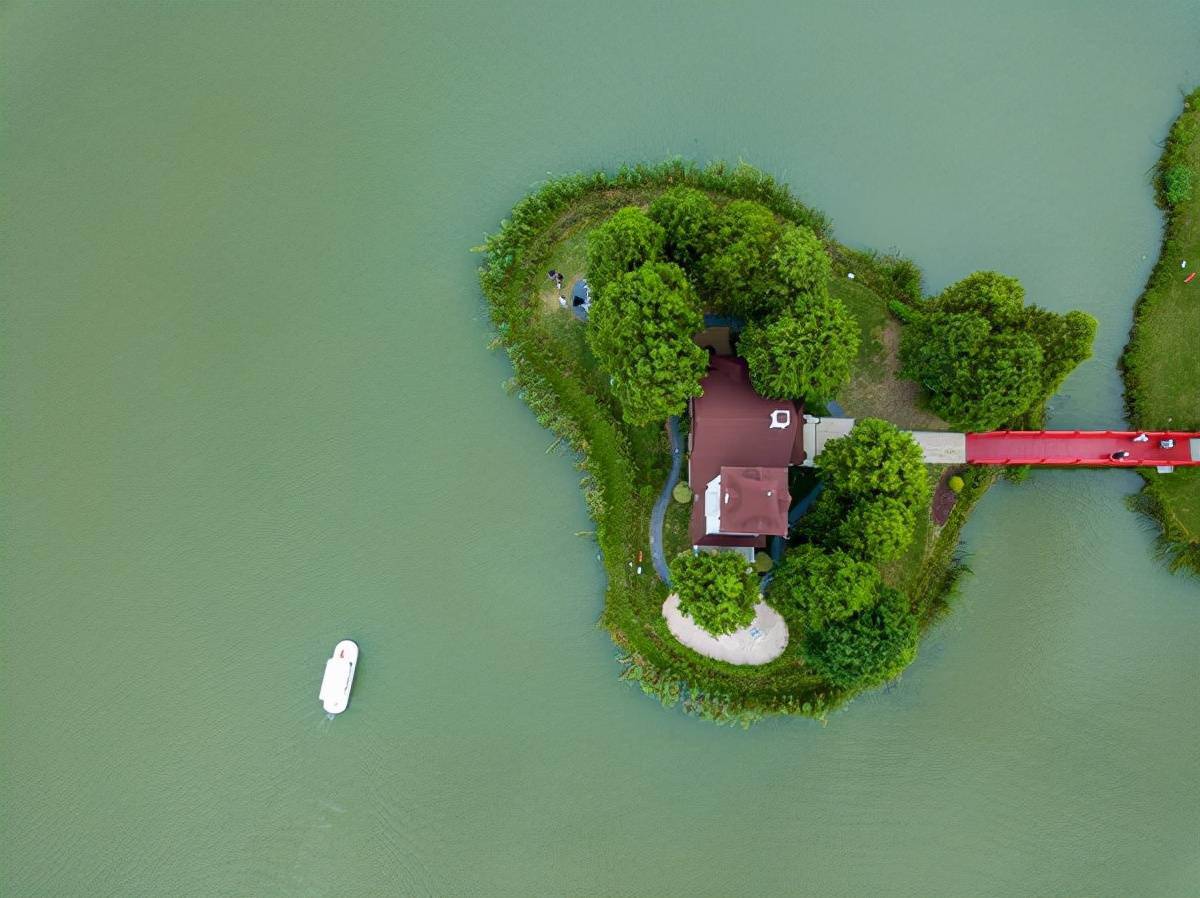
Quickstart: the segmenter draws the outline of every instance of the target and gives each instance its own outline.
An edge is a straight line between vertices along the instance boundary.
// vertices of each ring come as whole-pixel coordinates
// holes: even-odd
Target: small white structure
[[[358,658],[358,645],[351,640],[343,640],[335,646],[333,655],[327,662],[319,694],[319,698],[326,712],[332,715],[342,713],[347,707]]]
[[[679,610],[679,597],[672,593],[663,604],[662,613],[672,634],[683,644],[705,656],[737,665],[762,665],[780,656],[787,646],[789,638],[787,625],[780,614],[762,600],[754,606],[755,617],[747,627],[719,637],[712,636]]]

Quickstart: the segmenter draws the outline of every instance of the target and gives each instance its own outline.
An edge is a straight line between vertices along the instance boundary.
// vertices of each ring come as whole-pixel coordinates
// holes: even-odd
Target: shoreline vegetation
[[[1194,351],[1200,340],[1200,318],[1195,307],[1200,301],[1200,277],[1188,284],[1187,277],[1200,267],[1200,87],[1184,97],[1182,110],[1170,129],[1154,173],[1156,203],[1167,213],[1159,258],[1134,309],[1134,319],[1122,360],[1127,416],[1132,426],[1141,429],[1169,428],[1188,430],[1200,429],[1200,365]],[[1145,482],[1142,491],[1129,498],[1130,507],[1153,521],[1158,527],[1157,553],[1172,572],[1186,572],[1200,577],[1200,469],[1185,468],[1166,474],[1139,468]]]
[[[589,267],[589,234],[604,222],[633,226],[631,207],[647,208],[667,191],[683,186],[703,193],[719,211],[745,200],[766,208],[788,234],[794,225],[824,250],[828,300],[846,308],[860,334],[848,381],[834,396],[852,418],[884,418],[901,426],[949,429],[930,409],[928,392],[901,376],[901,369],[919,369],[925,382],[934,340],[941,339],[949,352],[990,352],[1002,377],[1012,367],[1007,353],[1035,353],[1042,380],[1011,385],[1011,395],[1023,390],[1014,424],[1038,420],[1046,397],[1037,388],[1058,383],[1079,359],[1079,347],[1051,373],[1051,356],[1067,338],[1048,337],[1045,367],[1034,338],[1060,318],[1024,303],[1019,283],[992,273],[976,274],[935,299],[923,297],[920,270],[908,259],[849,248],[833,239],[828,218],[793,198],[787,187],[746,164],[697,166],[677,159],[659,164],[567,176],[546,182],[524,199],[479,250],[485,254],[479,277],[496,331],[492,346],[506,348],[515,370],[508,387],[528,404],[540,423],[574,452],[608,580],[602,623],[618,647],[622,676],[665,704],[719,723],[749,724],[768,715],[795,714],[821,719],[860,692],[891,680],[915,655],[917,638],[949,610],[958,580],[968,571],[959,549],[959,534],[971,509],[1002,471],[984,467],[956,470],[958,493],[941,526],[930,516],[930,498],[946,466],[923,465],[926,483],[912,483],[902,491],[922,504],[906,543],[876,555],[874,605],[862,607],[852,590],[829,598],[846,603],[839,615],[860,608],[838,625],[809,609],[778,607],[798,634],[824,638],[793,639],[779,658],[761,666],[737,666],[703,657],[680,644],[671,634],[660,610],[669,592],[647,563],[640,575],[634,560],[647,553],[649,514],[670,468],[671,456],[663,423],[641,407],[623,407],[618,392],[631,403],[630,387],[601,366],[592,345],[608,354],[619,341],[600,342],[559,306],[557,289],[543,289],[549,268],[577,278]],[[856,461],[848,455],[839,494],[833,473],[817,470],[834,492],[814,509],[813,520],[831,519],[837,510],[870,512],[869,503],[895,510],[901,500],[881,486],[869,497],[853,484]],[[876,667],[857,680],[844,669],[868,643],[895,639],[912,622],[911,644],[895,648],[896,665]],[[654,277],[647,289],[663,292],[674,278],[653,255],[610,277],[622,299],[621,284]],[[668,510],[664,540],[669,559],[690,550],[685,505],[676,502]],[[828,534],[804,524],[799,546],[808,552],[853,552]],[[1091,330],[1085,326],[1083,357],[1090,351]],[[717,276],[735,278],[745,272],[717,270]],[[673,397],[652,396],[658,410]],[[629,226],[630,242],[645,237]]]

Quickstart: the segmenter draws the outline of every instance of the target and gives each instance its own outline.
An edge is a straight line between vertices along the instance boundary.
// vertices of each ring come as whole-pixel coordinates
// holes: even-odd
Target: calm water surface
[[[1068,381],[1052,415],[1062,427],[1121,422],[1116,360],[1160,234],[1147,177],[1183,87],[1200,79],[1200,8],[1196,3],[1047,5],[625,4],[136,5],[9,2],[0,12],[3,70],[3,462],[0,891],[6,896],[720,894],[1182,896],[1200,894],[1200,584],[1168,576],[1151,560],[1151,537],[1121,503],[1139,482],[1127,473],[1046,473],[989,494],[965,532],[976,576],[898,687],[864,698],[822,726],[792,719],[734,732],[663,710],[618,682],[610,639],[596,627],[604,589],[574,471],[520,403],[501,392],[508,362],[491,353],[469,250],[545,173],[673,155],[749,160],[787,180],[852,243],[901,250],[923,264],[931,290],[982,267],[1020,276],[1033,300],[1055,309],[1086,308],[1101,319],[1097,356]],[[350,712],[330,723],[315,700],[323,659],[343,635],[360,641],[363,665]]]

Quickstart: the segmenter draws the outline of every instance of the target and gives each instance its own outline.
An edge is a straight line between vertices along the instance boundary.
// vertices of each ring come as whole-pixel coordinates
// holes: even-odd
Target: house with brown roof
[[[691,401],[691,429],[689,435],[689,483],[695,496],[690,521],[690,535],[694,548],[721,547],[739,550],[752,559],[755,550],[766,546],[768,536],[786,536],[788,529],[788,467],[804,462],[803,409],[798,401],[763,398],[753,389],[745,360],[730,356],[712,355],[708,374],[702,382],[703,394]]]

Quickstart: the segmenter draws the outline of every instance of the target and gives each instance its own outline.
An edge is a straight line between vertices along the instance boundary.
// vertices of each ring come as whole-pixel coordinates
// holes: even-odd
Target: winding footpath
[[[671,416],[666,422],[672,457],[671,470],[662,490],[652,510],[649,536],[652,561],[656,572],[660,579],[669,586],[670,582],[669,570],[664,554],[662,535],[666,509],[672,498],[672,492],[679,479],[682,457],[682,447],[679,429],[679,416]]]

